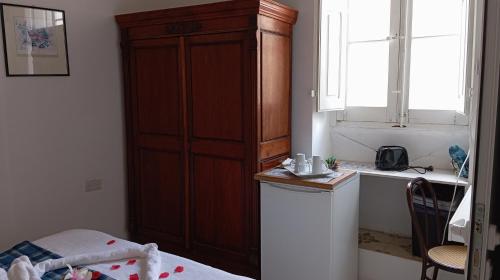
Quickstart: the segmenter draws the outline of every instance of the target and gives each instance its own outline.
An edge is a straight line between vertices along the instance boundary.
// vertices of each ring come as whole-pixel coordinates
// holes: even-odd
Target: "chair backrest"
[[[437,199],[432,184],[423,178],[416,178],[409,183],[406,190],[408,207],[410,212],[412,223],[419,242],[422,257],[426,259],[428,250],[438,245],[442,238],[442,234],[441,219],[437,202]],[[418,216],[415,206],[417,200],[419,205]]]

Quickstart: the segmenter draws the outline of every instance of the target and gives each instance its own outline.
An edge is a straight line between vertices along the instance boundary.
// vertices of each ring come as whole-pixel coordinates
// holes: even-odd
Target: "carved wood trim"
[[[187,34],[197,32],[202,28],[202,24],[199,22],[184,22],[180,23],[168,24],[166,27],[166,34]]]
[[[269,1],[262,0],[260,3],[260,8],[259,13],[266,16],[291,24],[295,24],[297,20],[298,15],[298,11],[291,8],[275,1]]]
[[[117,15],[116,20],[121,27],[129,27],[141,25],[158,24],[173,22],[197,21],[217,18],[241,16],[250,16],[260,14],[269,17],[291,24],[296,23],[298,11],[272,0],[234,0],[194,6],[160,10],[154,11]]]

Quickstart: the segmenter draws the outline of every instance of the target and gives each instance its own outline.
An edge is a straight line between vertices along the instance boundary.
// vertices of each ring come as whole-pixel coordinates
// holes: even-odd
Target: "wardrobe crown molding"
[[[160,24],[176,22],[189,21],[229,17],[263,15],[290,24],[295,24],[297,20],[298,11],[281,3],[271,0],[233,0],[228,1],[205,4],[193,6],[166,9],[124,14],[118,15],[115,17],[118,24],[123,28],[141,25]]]

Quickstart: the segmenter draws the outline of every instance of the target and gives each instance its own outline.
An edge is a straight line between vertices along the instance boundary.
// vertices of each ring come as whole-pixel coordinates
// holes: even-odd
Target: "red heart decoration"
[[[132,274],[129,276],[129,280],[139,280],[139,277],[137,273],[136,274]]]
[[[117,242],[115,241],[117,240],[111,240],[106,243],[107,245],[111,245]]]
[[[122,266],[118,265],[112,265],[110,269],[111,270],[116,270],[120,268]]]
[[[175,269],[175,273],[180,273],[184,271],[184,267],[182,266],[177,266]]]
[[[162,279],[169,277],[169,273],[167,272],[163,272],[165,273],[160,274],[159,278]]]
[[[133,259],[129,259],[131,260],[127,260],[129,261],[125,264],[130,265],[131,265],[135,264],[137,260]]]
[[[92,278],[90,278],[94,280],[97,279],[101,276],[101,273],[97,271],[93,271],[95,272],[92,272]]]

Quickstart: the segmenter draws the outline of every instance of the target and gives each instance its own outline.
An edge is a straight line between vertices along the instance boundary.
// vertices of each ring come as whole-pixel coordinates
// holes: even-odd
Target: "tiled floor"
[[[359,248],[367,250],[374,251],[394,256],[412,260],[420,260],[420,258],[412,255],[411,250],[412,250],[411,241],[412,241],[410,237],[405,237],[371,230],[363,229],[359,229]]]

